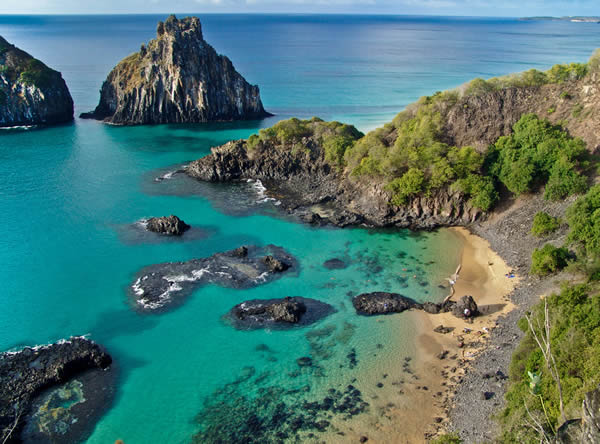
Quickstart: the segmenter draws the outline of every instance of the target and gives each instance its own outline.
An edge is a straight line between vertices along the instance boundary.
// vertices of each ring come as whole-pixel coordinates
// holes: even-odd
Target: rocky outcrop
[[[334,312],[334,308],[325,303],[312,299],[297,297],[287,297],[282,299],[260,300],[256,300],[246,301],[237,305],[228,313],[227,317],[235,328],[242,329],[271,328],[288,328],[294,326],[304,326],[312,324]]]
[[[596,444],[600,442],[600,385],[597,389],[586,393],[582,406],[582,418],[570,420],[561,425],[554,440],[555,444]]]
[[[466,225],[480,218],[483,213],[470,205],[464,195],[458,191],[440,190],[428,196],[418,196],[403,208],[390,205],[390,193],[384,189],[384,183],[376,180],[354,182],[326,160],[323,146],[316,137],[304,137],[301,142],[303,150],[265,144],[249,149],[245,140],[233,141],[211,150],[211,154],[191,163],[185,168],[185,172],[192,177],[209,182],[227,182],[251,179],[258,179],[265,185],[271,195],[276,196],[282,207],[295,214],[308,223],[321,225],[327,223],[339,226],[360,225],[408,227],[418,229],[428,229],[440,226]]]
[[[29,347],[17,352],[8,352],[0,354],[0,434],[3,443],[14,443],[21,442],[20,434],[31,408],[32,401],[42,390],[64,383],[85,372],[94,369],[105,369],[111,364],[112,359],[100,346],[89,340],[79,337],[74,337],[67,340],[58,342],[47,346]]]
[[[92,113],[81,114],[85,118],[93,118],[116,124],[134,125],[138,124],[189,123],[263,118],[268,115],[263,108],[258,87],[249,84],[235,69],[231,61],[226,57],[218,54],[203,38],[200,20],[196,17],[187,17],[181,20],[171,15],[166,21],[158,23],[156,39],[141,47],[140,51],[125,58],[110,72],[100,91],[100,102]]]
[[[464,296],[457,302],[451,300],[441,303],[426,302],[422,304],[404,296],[396,293],[380,292],[374,292],[370,293],[363,293],[353,298],[352,302],[354,307],[358,314],[365,315],[374,315],[398,313],[411,309],[419,309],[431,314],[450,312],[455,316],[460,318],[469,317],[474,317],[479,313],[477,305],[472,297],[468,295]],[[469,309],[468,317],[465,314],[465,309]]]
[[[0,127],[5,127],[25,125],[47,125],[68,122],[73,120],[73,101],[61,73],[50,68],[40,61],[9,43],[0,36]]]
[[[151,218],[146,221],[146,229],[150,231],[162,234],[168,235],[181,236],[184,232],[190,228],[190,226],[176,216],[175,215],[171,215],[167,217],[155,217]]]
[[[166,263],[148,266],[141,270],[130,288],[136,309],[149,312],[156,311],[162,311],[182,303],[191,292],[200,286],[208,284],[214,284],[229,288],[244,289],[249,288],[269,282],[283,275],[284,271],[294,271],[297,267],[296,260],[283,249],[275,246],[271,245],[263,248],[255,247],[241,247],[227,252],[215,254],[207,258],[195,259],[184,262]]]
[[[383,292],[374,292],[361,294],[353,298],[352,302],[354,307],[359,314],[369,315],[382,314],[399,313],[409,309],[420,306],[415,301],[399,294]]]

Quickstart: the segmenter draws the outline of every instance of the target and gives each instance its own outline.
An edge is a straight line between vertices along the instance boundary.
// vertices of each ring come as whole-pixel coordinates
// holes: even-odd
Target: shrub
[[[471,197],[470,201],[471,205],[484,211],[490,210],[497,201],[499,197],[494,185],[493,180],[489,177],[480,176],[480,175],[471,174],[466,177],[456,182],[456,187]]]
[[[532,254],[532,263],[530,273],[543,276],[559,271],[567,265],[568,251],[566,248],[557,248],[550,244],[547,244],[540,249],[536,248]]]
[[[531,233],[535,236],[541,237],[546,235],[557,230],[560,226],[561,222],[558,218],[551,216],[544,212],[539,212],[535,214],[531,230]]]
[[[389,183],[386,188],[393,193],[391,201],[394,205],[400,206],[405,204],[409,198],[419,193],[423,190],[424,179],[424,175],[422,171],[416,168],[411,168],[402,176]]]
[[[513,134],[501,137],[491,148],[488,154],[491,173],[497,177],[511,192],[517,195],[531,191],[537,186],[547,182],[546,199],[559,199],[575,193],[580,192],[584,189],[585,178],[577,172],[578,162],[584,158],[586,154],[585,143],[580,139],[573,139],[559,126],[553,125],[546,120],[542,120],[533,114],[525,114],[513,127]]]
[[[578,199],[572,206],[567,209],[566,216],[570,229],[568,237],[569,241],[576,244],[583,254],[591,258],[600,258],[600,185],[595,185],[583,196]]]
[[[449,433],[451,434],[447,434],[441,435],[434,439],[429,443],[433,444],[460,444],[463,442],[460,438],[458,434],[454,433]]]
[[[591,292],[587,285],[564,286],[559,294],[553,294],[547,298],[550,326],[550,345],[560,376],[566,412],[580,412],[582,400],[586,392],[595,388],[600,380],[600,295]],[[530,411],[542,417],[547,432],[551,435],[560,423],[559,397],[557,387],[547,368],[542,354],[525,322],[521,319],[519,326],[527,333],[514,353],[509,372],[510,382],[506,396],[506,407],[501,414],[500,419],[504,430],[501,441],[506,443],[519,442],[539,442],[539,436],[523,425],[531,419],[524,406],[525,402]],[[539,335],[544,324],[544,304],[540,303],[532,308],[531,319]],[[539,396],[532,394],[529,388],[527,372],[535,373],[540,376],[539,389]],[[547,414],[549,425],[545,418],[544,409]],[[544,401],[544,406],[541,405],[540,396]]]
[[[581,114],[584,108],[585,107],[581,104],[577,104],[573,106],[572,113],[571,113],[573,117],[578,118]]]

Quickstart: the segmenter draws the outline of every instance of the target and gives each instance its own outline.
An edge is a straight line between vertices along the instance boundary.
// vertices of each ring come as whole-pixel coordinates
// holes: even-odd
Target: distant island
[[[520,18],[520,20],[535,21],[547,20],[552,21],[566,21],[580,23],[600,23],[600,17],[594,16],[565,16],[561,17],[543,16],[538,17],[528,17]]]

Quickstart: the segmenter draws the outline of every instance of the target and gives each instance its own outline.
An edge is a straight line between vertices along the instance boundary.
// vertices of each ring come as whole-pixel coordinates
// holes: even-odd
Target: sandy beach
[[[396,322],[411,330],[414,338],[414,358],[392,356],[377,365],[377,370],[363,375],[356,384],[368,400],[371,406],[369,414],[359,416],[348,422],[334,421],[338,433],[325,436],[326,442],[358,442],[366,437],[369,443],[418,443],[425,442],[440,431],[444,431],[448,423],[448,412],[455,390],[471,360],[484,349],[491,330],[495,327],[498,317],[511,311],[514,307],[507,297],[517,283],[519,277],[511,278],[505,276],[511,271],[501,258],[491,249],[487,241],[462,228],[450,228],[464,242],[460,260],[462,265],[452,300],[457,300],[466,295],[471,295],[476,300],[481,314],[470,323],[449,313],[429,314],[423,311],[410,311],[389,318],[381,317],[378,322]],[[450,328],[452,332],[442,333],[434,332],[434,328],[441,325]],[[384,384],[378,390],[378,384]]]

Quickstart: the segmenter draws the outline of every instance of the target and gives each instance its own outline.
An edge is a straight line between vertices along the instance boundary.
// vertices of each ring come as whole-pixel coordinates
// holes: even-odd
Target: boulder
[[[260,328],[287,328],[295,326],[304,326],[309,325],[327,316],[335,311],[333,307],[328,304],[310,298],[294,297],[284,297],[286,298],[263,300],[252,300],[246,301],[233,307],[225,317],[235,328],[245,330]]]
[[[380,292],[373,292],[371,293],[363,293],[353,298],[352,302],[354,307],[359,314],[366,315],[386,314],[393,313],[399,313],[412,308],[420,306],[413,300],[396,293]]]
[[[457,302],[453,305],[452,310],[453,315],[460,318],[465,317],[465,310],[468,310],[469,315],[466,317],[472,317],[476,316],[479,312],[478,311],[478,307],[473,297],[469,295],[465,295]]]
[[[348,264],[344,261],[338,258],[333,258],[324,262],[323,265],[326,268],[330,270],[339,269],[343,269],[348,267]]]
[[[147,220],[146,225],[147,230],[158,233],[168,235],[181,236],[184,232],[190,228],[190,226],[176,216],[174,215],[163,217],[154,217]]]

